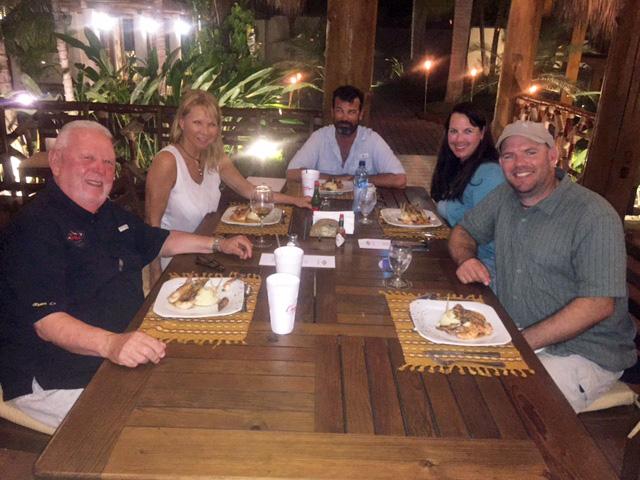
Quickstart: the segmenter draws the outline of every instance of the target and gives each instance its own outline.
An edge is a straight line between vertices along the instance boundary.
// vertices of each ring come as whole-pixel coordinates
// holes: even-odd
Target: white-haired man
[[[108,200],[115,174],[115,156],[110,132],[98,123],[87,121],[75,121],[63,126],[49,158],[53,179],[3,232],[0,242],[0,269],[3,273],[3,281],[0,285],[0,378],[5,400],[44,423],[56,427],[65,416],[104,358],[123,366],[132,367],[149,362],[158,363],[165,355],[165,344],[141,332],[123,332],[143,301],[141,274],[142,267],[158,256],[171,256],[182,253],[204,253],[216,250],[246,258],[251,257],[252,245],[245,237],[215,238],[151,227]]]
[[[502,169],[508,183],[495,189],[454,228],[449,243],[450,254],[458,265],[457,276],[463,283],[480,282],[488,285],[490,278],[486,267],[475,257],[477,245],[494,240],[496,247],[496,291],[498,297],[518,326],[526,339],[576,412],[580,412],[607,390],[636,359],[634,342],[635,328],[627,312],[626,257],[622,224],[615,210],[599,195],[575,183],[556,166],[558,155],[553,138],[541,123],[519,121],[507,125],[497,142]]]

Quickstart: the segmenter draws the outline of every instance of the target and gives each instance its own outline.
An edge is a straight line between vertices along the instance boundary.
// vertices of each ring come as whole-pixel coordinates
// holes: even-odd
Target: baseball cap
[[[508,137],[515,136],[522,136],[538,143],[543,143],[552,148],[556,145],[553,137],[542,123],[518,120],[506,126],[496,142],[496,149],[500,150],[501,145]]]

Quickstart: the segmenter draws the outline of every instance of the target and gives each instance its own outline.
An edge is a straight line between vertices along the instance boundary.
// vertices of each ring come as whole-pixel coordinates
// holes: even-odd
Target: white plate
[[[334,195],[339,195],[350,192],[354,190],[353,182],[349,180],[342,180],[343,185],[341,189],[333,190],[327,190],[323,189],[323,183],[329,180],[325,180],[320,182],[320,189],[319,191],[321,195],[329,196]]]
[[[229,298],[229,303],[220,311],[215,311],[215,307],[194,307],[190,309],[180,309],[169,303],[168,298],[172,293],[186,281],[186,277],[171,278],[163,284],[159,292],[153,307],[153,311],[157,314],[163,317],[174,318],[193,318],[223,316],[231,314],[240,311],[242,307],[244,299],[244,282],[238,280],[231,282],[221,296]],[[212,278],[204,285],[207,287],[216,287],[221,282],[226,282],[229,278]]]
[[[417,229],[423,228],[438,227],[442,225],[441,220],[432,211],[424,209],[423,211],[428,217],[431,221],[431,223],[424,225],[410,225],[403,223],[399,220],[401,209],[397,208],[385,208],[380,211],[382,217],[384,221],[393,226]]]
[[[224,213],[221,219],[223,223],[234,225],[249,226],[260,226],[260,222],[245,222],[235,221],[231,219],[231,216],[235,210],[236,206],[230,206]],[[276,207],[264,218],[263,223],[264,226],[273,225],[278,223],[281,221],[283,210]]]
[[[483,303],[464,301],[449,301],[449,307],[459,304],[465,308],[482,314],[493,327],[493,333],[487,336],[468,340],[464,340],[436,328],[438,323],[445,312],[447,301],[421,299],[411,302],[410,307],[411,317],[417,332],[426,339],[439,344],[484,346],[501,345],[511,342],[511,337],[503,323],[493,308]]]

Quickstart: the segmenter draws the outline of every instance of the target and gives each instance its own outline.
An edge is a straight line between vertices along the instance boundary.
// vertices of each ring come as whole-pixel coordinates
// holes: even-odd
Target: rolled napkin
[[[349,210],[350,211],[313,211],[313,222],[315,223],[321,219],[332,219],[339,222],[340,213],[344,215],[344,226],[346,234],[353,234],[355,226],[355,216],[354,212]]]

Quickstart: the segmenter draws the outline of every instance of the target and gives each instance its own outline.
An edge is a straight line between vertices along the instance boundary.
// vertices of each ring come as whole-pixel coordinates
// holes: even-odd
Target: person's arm
[[[533,350],[568,340],[575,337],[610,316],[614,313],[614,299],[610,297],[582,297],[575,299],[553,315],[527,328],[522,332],[524,337]]]
[[[255,186],[246,180],[226,154],[219,165],[219,171],[222,181],[237,193],[246,199],[250,199]],[[311,208],[310,197],[296,197],[283,194],[278,192],[274,192],[274,201],[277,203],[294,205],[301,208]]]
[[[191,233],[172,230],[160,250],[160,256],[164,257],[187,253],[210,253],[214,251],[219,251],[223,253],[235,255],[243,259],[251,258],[252,254],[252,244],[245,236],[239,235],[228,238],[204,236]]]
[[[386,173],[384,174],[372,175],[368,177],[368,181],[372,183],[378,187],[397,188],[404,189],[406,186],[406,174],[398,174]]]
[[[34,328],[39,338],[70,352],[82,355],[95,356],[106,358],[116,364],[131,367],[150,362],[157,364],[165,355],[165,344],[144,333],[137,331],[118,334],[90,325],[64,312],[57,312],[45,316],[34,324]]]
[[[175,185],[177,177],[177,169],[175,156],[168,152],[164,151],[157,154],[154,158],[151,166],[148,171],[146,179],[145,204],[145,221],[150,225],[156,227],[160,227],[162,217],[166,209],[171,191]],[[150,274],[150,282],[152,286],[158,279],[162,272],[159,258],[157,258],[149,264]]]
[[[473,237],[460,225],[456,225],[453,229],[450,236],[448,246],[450,255],[458,267],[455,274],[462,283],[480,282],[488,286],[491,281],[490,273],[484,264],[476,257],[477,251],[477,244]]]

